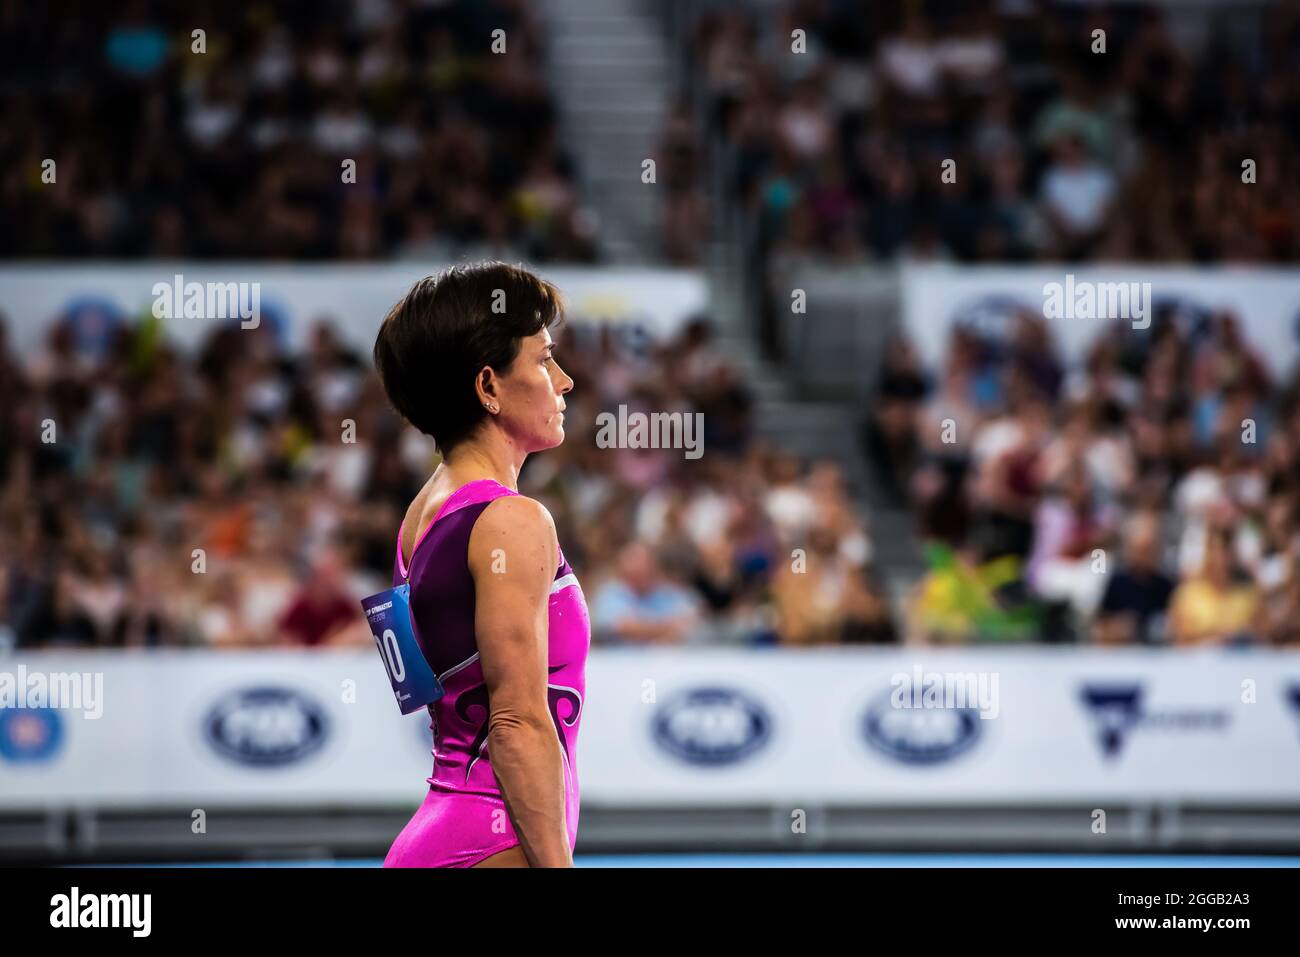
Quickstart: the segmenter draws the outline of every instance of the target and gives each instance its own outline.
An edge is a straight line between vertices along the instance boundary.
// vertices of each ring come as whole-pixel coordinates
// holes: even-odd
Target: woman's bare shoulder
[[[514,538],[548,532],[553,537],[555,533],[555,524],[549,511],[540,501],[521,494],[500,497],[491,501],[481,514],[476,525],[476,531],[480,526],[491,533],[498,533]]]

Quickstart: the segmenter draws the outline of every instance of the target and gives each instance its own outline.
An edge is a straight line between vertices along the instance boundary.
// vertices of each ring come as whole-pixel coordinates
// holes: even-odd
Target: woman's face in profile
[[[560,368],[553,355],[554,344],[549,329],[544,328],[537,333],[522,340],[520,350],[509,371],[498,380],[501,412],[496,418],[498,425],[528,452],[556,447],[564,441],[564,394],[571,390],[574,381]]]

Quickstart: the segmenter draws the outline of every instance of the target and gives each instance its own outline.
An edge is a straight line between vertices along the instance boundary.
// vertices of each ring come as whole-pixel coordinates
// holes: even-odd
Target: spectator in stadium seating
[[[1056,400],[1064,379],[1064,371],[1056,353],[1049,326],[1043,316],[1021,307],[1012,314],[1009,330],[1006,335],[1004,364],[1015,370],[1037,393],[1052,401]]]
[[[241,586],[241,575],[233,570],[224,569],[214,573],[204,596],[195,602],[194,625],[203,644],[211,648],[243,648],[267,643],[267,634],[250,627],[245,618],[244,608],[245,602]]]
[[[982,222],[973,250],[975,259],[983,261],[1022,261],[1031,259],[1046,242],[1046,227],[1039,209],[1026,194],[1023,184],[1026,178],[1025,165],[1019,150],[1012,146],[1003,146],[989,159],[987,165],[989,192],[982,213]]]
[[[943,361],[950,374],[949,392],[961,397],[984,394],[987,417],[976,416],[968,462],[959,449],[950,453],[970,479],[944,480],[939,456],[921,457],[910,478],[929,567],[912,601],[909,636],[932,640],[978,640],[992,633],[1014,634],[1025,619],[993,624],[1021,597],[1017,580],[1017,540],[1032,556],[1029,578],[1043,617],[1042,640],[1070,640],[1070,621],[1057,620],[1056,606],[1042,599],[1061,596],[1043,572],[1064,560],[1060,531],[1070,524],[1068,502],[1054,491],[1072,480],[1091,484],[1092,507],[1087,512],[1128,533],[1124,562],[1106,583],[1077,550],[1066,548],[1082,572],[1076,581],[1104,587],[1095,621],[1089,613],[1094,602],[1077,602],[1073,619],[1091,629],[1093,641],[1186,644],[1187,635],[1292,644],[1298,591],[1291,586],[1299,552],[1294,516],[1300,499],[1300,368],[1285,391],[1270,387],[1267,370],[1223,317],[1204,324],[1179,311],[1159,310],[1149,333],[1138,336],[1122,327],[1100,328],[1082,368],[1070,372],[1055,398],[1016,352],[1051,348],[1043,343],[1014,348],[972,327],[953,335]],[[1183,643],[1155,610],[1172,602],[1176,586],[1183,602]],[[1204,416],[1212,436],[1208,449],[1197,449],[1194,420],[1200,400],[1213,396],[1215,408]],[[1231,573],[1225,580],[1205,558],[1212,539],[1227,540]],[[1036,509],[1036,521],[1022,536],[1004,499]],[[1158,561],[1164,550],[1164,527],[1177,559],[1172,580]],[[975,525],[954,521],[966,509],[975,509]],[[918,439],[924,440],[928,421],[918,416]],[[1216,357],[1215,343],[1222,342],[1225,360]],[[1046,444],[1024,440],[1037,432]],[[1000,380],[1000,389],[976,384]]]
[[[954,329],[938,385],[928,399],[918,407],[914,429],[920,448],[920,465],[910,479],[910,493],[917,509],[920,528],[924,537],[938,539],[955,545],[964,541],[971,518],[971,504],[966,492],[967,476],[971,466],[974,440],[982,427],[984,416],[977,401],[979,391],[977,361],[969,338]]]
[[[1265,511],[1260,544],[1253,563],[1254,578],[1260,593],[1261,608],[1260,637],[1266,644],[1293,645],[1300,641],[1300,570],[1300,539],[1295,522],[1295,499],[1292,493],[1280,493],[1270,500]]]
[[[845,622],[839,639],[845,644],[896,644],[902,639],[891,608],[889,599],[880,582],[869,568],[864,567],[860,577],[855,584],[862,586],[848,589],[845,605]]]
[[[1060,136],[1053,145],[1053,160],[1045,172],[1040,190],[1043,213],[1052,231],[1054,251],[1058,257],[1073,260],[1090,257],[1110,223],[1117,183],[1109,170],[1088,158],[1083,140],[1078,134],[1068,133]]]
[[[861,434],[863,448],[876,470],[878,479],[890,496],[898,503],[903,502],[907,481],[919,461],[920,448],[916,428],[919,408],[928,391],[929,385],[912,342],[904,335],[895,335],[886,346],[882,368],[873,400],[869,403]]]
[[[1263,509],[1257,533],[1259,543],[1253,548],[1248,564],[1262,590],[1273,588],[1290,578],[1296,569],[1295,560],[1300,550],[1300,536],[1297,532],[1295,521],[1295,499],[1289,492],[1274,493]]]
[[[784,645],[826,644],[853,641],[893,640],[894,635],[878,593],[870,587],[862,565],[845,556],[840,549],[837,531],[829,522],[818,521],[809,529],[803,554],[778,563],[773,585],[777,630]]]
[[[1174,591],[1170,606],[1170,628],[1174,642],[1183,645],[1210,644],[1233,644],[1253,641],[1259,610],[1259,595],[1254,583],[1243,579],[1235,565],[1230,534],[1222,527],[1211,528],[1207,535],[1201,571],[1194,577],[1184,580]]]
[[[883,38],[879,48],[879,69],[884,80],[908,107],[919,108],[930,106],[938,100],[943,91],[944,69],[942,51],[933,38],[929,20],[918,10],[912,7],[904,17],[901,31],[896,35]]]
[[[1061,477],[1059,488],[1042,499],[1034,515],[1033,550],[1026,572],[1027,581],[1037,594],[1046,600],[1067,603],[1081,620],[1088,620],[1097,606],[1105,585],[1104,564],[1106,548],[1117,533],[1120,515],[1115,505],[1098,500],[1086,465],[1077,463]]]
[[[1128,437],[1122,430],[1108,427],[1104,421],[1106,407],[1093,398],[1077,400],[1067,408],[1063,425],[1044,450],[1041,466],[1041,478],[1045,485],[1058,483],[1065,474],[1082,464],[1101,499],[1106,502],[1115,502],[1127,496],[1136,477],[1135,466]]]
[[[803,480],[802,465],[796,456],[786,453],[777,453],[771,461],[771,482],[765,498],[765,508],[782,542],[794,541],[802,538],[816,518],[816,504],[810,491]]]
[[[298,591],[278,618],[278,630],[292,644],[310,647],[341,643],[348,637],[355,638],[359,625],[364,628],[356,613],[358,599],[347,586],[345,555],[336,547],[325,547],[318,551],[310,567],[310,574],[304,577]]]
[[[1027,559],[1032,551],[1035,512],[1041,491],[1040,459],[1052,425],[1052,409],[1022,377],[1012,376],[1006,414],[984,424],[976,435],[973,446],[971,492],[974,515],[973,540],[984,559],[1008,555]]]
[[[593,629],[599,640],[613,644],[678,644],[688,640],[699,618],[699,603],[689,590],[666,578],[652,550],[642,542],[631,542],[618,553],[616,576],[599,586],[592,603]]]
[[[1267,490],[1262,464],[1251,455],[1240,440],[1240,432],[1228,424],[1218,441],[1218,452],[1191,470],[1175,487],[1173,497],[1183,529],[1178,556],[1180,571],[1185,578],[1201,568],[1207,541],[1216,527],[1229,529],[1230,542],[1235,558],[1242,561],[1249,560],[1252,530],[1243,519],[1263,507]]]
[[[75,575],[64,576],[60,582],[60,594],[66,598],[71,618],[89,631],[91,644],[102,646],[121,645],[123,641],[127,610],[127,592],[111,565],[111,559],[103,550],[91,547],[81,553],[80,567]]]
[[[1287,3],[1235,9],[1232,36],[1217,32],[1216,8],[1180,13],[1178,30],[1167,13],[1143,10],[1098,20],[1095,10],[1084,15],[1090,25],[1104,24],[1111,48],[1104,57],[1080,48],[1081,13],[1069,5],[1013,4],[1012,11],[955,11],[950,4],[885,4],[867,18],[792,1],[771,10],[749,3],[724,11],[702,10],[691,40],[699,108],[696,135],[710,150],[732,187],[721,200],[760,210],[759,255],[773,261],[953,256],[980,262],[1048,258],[1166,261],[1294,261],[1300,246],[1300,201],[1284,174],[1296,165],[1297,142],[1281,118],[1294,110],[1298,93],[1284,80],[1290,65],[1285,43],[1265,40],[1293,35],[1297,16]],[[852,207],[857,229],[820,228],[808,201],[829,187],[836,208]],[[957,161],[959,176],[934,195],[928,173],[947,157]],[[808,53],[794,59],[786,54],[793,24],[807,32]],[[1241,157],[1257,161],[1256,189],[1240,190]],[[1217,36],[1209,46],[1191,39],[1201,34]],[[816,111],[805,106],[815,89]]]
[[[1175,587],[1173,581],[1161,571],[1162,534],[1160,516],[1153,512],[1141,512],[1126,519],[1123,564],[1108,578],[1093,628],[1093,642],[1107,645],[1160,644],[1166,640],[1166,612]]]
[[[1262,598],[1259,632],[1263,642],[1274,646],[1294,648],[1300,647],[1300,576],[1292,575],[1264,591]]]
[[[437,245],[439,260],[474,254],[481,244],[542,260],[590,261],[596,253],[592,219],[575,193],[573,163],[554,148],[555,112],[543,69],[541,20],[525,5],[451,2],[434,4],[349,4],[325,26],[306,8],[279,7],[253,17],[234,5],[205,11],[206,55],[190,56],[190,23],[179,6],[98,4],[56,14],[31,7],[20,19],[26,33],[13,50],[52,50],[49,56],[6,55],[13,124],[0,135],[0,218],[31,227],[0,239],[0,251],[23,256],[100,256],[371,258]],[[60,142],[57,183],[29,185],[30,172],[41,170],[42,142]],[[509,31],[509,54],[494,56],[482,38],[498,27]],[[341,183],[339,166],[345,158],[356,161],[356,182]]]

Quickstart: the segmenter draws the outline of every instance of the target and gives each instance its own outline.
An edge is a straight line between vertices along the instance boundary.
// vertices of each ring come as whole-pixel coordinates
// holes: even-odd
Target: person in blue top
[[[699,602],[691,590],[666,578],[652,550],[645,543],[633,542],[620,551],[617,564],[617,575],[597,589],[592,608],[593,628],[598,640],[611,644],[670,644],[687,640],[700,619]]]

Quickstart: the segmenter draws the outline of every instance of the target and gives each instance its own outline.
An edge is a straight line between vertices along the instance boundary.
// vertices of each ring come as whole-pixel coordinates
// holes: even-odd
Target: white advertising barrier
[[[1300,269],[1210,268],[1160,267],[1119,263],[1014,267],[906,266],[902,271],[902,313],[905,325],[924,362],[931,368],[940,368],[947,350],[950,328],[955,321],[975,322],[995,334],[1017,306],[1043,316],[1049,294],[1058,295],[1066,315],[1049,319],[1050,330],[1063,358],[1077,363],[1100,336],[1113,334],[1115,319],[1091,318],[1086,293],[1098,291],[1102,284],[1148,284],[1152,303],[1177,303],[1190,313],[1228,308],[1240,318],[1242,332],[1276,377],[1288,374],[1300,353]],[[1095,297],[1094,304],[1109,303],[1109,294]]]
[[[1300,656],[1294,653],[1152,650],[962,650],[658,651],[597,649],[591,656],[577,759],[583,802],[588,806],[933,805],[1174,801],[1240,806],[1300,806]],[[427,716],[401,716],[374,653],[273,652],[249,653],[167,652],[18,655],[0,666],[0,812],[52,807],[415,806],[431,767]],[[102,676],[102,696],[80,703],[101,713],[33,707],[36,684],[81,672]],[[956,680],[973,693],[966,700],[924,697],[935,681]],[[891,701],[904,680],[915,683],[919,697]],[[29,700],[13,698],[21,683]]]
[[[0,266],[0,311],[9,316],[9,335],[19,356],[29,356],[44,343],[48,328],[75,301],[105,300],[131,319],[151,313],[156,299],[155,286],[180,287],[183,306],[188,284],[256,283],[260,322],[284,322],[285,346],[300,348],[313,319],[329,318],[345,339],[368,354],[382,318],[413,283],[447,265],[431,263],[273,265],[233,262],[135,262],[69,266],[32,264]],[[689,270],[663,269],[552,267],[540,265],[534,271],[560,288],[572,317],[638,325],[655,337],[673,333],[690,316],[708,307],[707,287],[700,273]],[[205,340],[219,318],[177,318],[163,319],[164,328],[178,348],[189,351]],[[251,285],[239,300],[250,307],[253,301]]]

